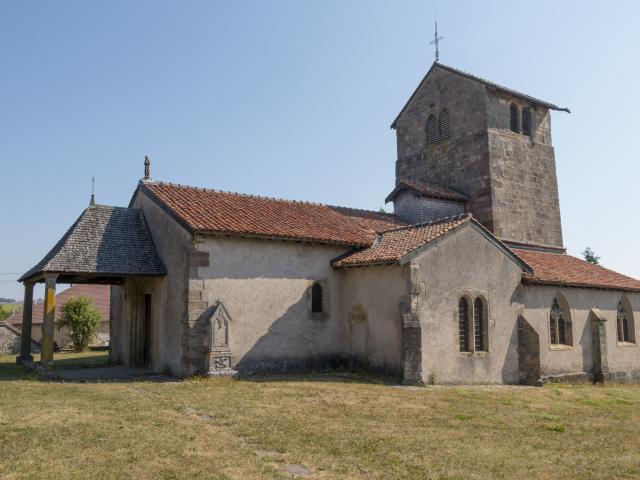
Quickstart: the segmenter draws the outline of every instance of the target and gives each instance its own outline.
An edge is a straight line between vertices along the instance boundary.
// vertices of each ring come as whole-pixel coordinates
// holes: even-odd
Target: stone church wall
[[[0,355],[4,355],[15,354],[19,352],[20,348],[20,334],[16,332],[14,328],[12,328],[4,322],[0,322]]]
[[[517,322],[520,306],[514,299],[514,293],[519,286],[522,272],[521,267],[468,223],[464,228],[447,237],[440,243],[431,247],[411,261],[418,266],[418,283],[424,285],[418,299],[419,312],[422,329],[422,374],[424,383],[518,383],[519,373]],[[471,303],[479,295],[487,302],[488,352],[460,352],[459,335],[458,301],[464,295]]]
[[[559,199],[554,150],[551,144],[550,112],[543,107],[532,108],[532,137],[510,131],[509,120],[509,109],[512,102],[518,105],[520,111],[529,105],[514,98],[488,93],[487,98],[489,147],[491,162],[491,185],[494,234],[499,238],[519,242],[561,247],[563,243],[559,205]]]
[[[404,191],[399,193],[394,201],[394,213],[407,222],[411,224],[431,221],[448,217],[456,216],[465,212],[465,206],[463,202],[459,202],[441,199],[424,197],[408,191]]]
[[[640,377],[640,348],[637,344],[622,344],[617,341],[616,323],[618,302],[625,296],[633,308],[634,321],[640,314],[640,294],[606,290],[530,285],[522,285],[521,290],[521,300],[524,306],[523,315],[539,334],[541,371],[542,377],[575,377],[588,379],[593,372],[595,363],[594,355],[592,319],[591,309],[595,308],[605,318],[606,344],[606,357],[609,373],[628,373]],[[555,297],[562,299],[562,303],[570,312],[572,339],[573,346],[551,346],[549,335],[549,315],[552,302]]]
[[[346,349],[355,359],[358,365],[372,370],[401,375],[403,354],[402,335],[402,304],[408,302],[409,286],[408,267],[388,266],[370,266],[361,268],[350,268],[341,270],[343,291],[342,298],[343,321],[346,325]]]

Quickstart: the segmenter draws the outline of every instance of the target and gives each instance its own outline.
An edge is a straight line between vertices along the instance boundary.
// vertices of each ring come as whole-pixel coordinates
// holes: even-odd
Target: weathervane
[[[95,175],[92,175],[91,184],[91,193],[90,206],[95,206]]]
[[[435,31],[434,40],[430,42],[430,45],[435,45],[435,59],[437,63],[439,60],[439,41],[444,39],[444,37],[442,36],[438,36],[438,34],[437,17],[435,20]]]

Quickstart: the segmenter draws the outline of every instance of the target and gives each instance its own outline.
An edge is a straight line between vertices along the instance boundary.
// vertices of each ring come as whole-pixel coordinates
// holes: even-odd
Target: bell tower
[[[527,244],[534,248],[563,249],[563,245],[554,151],[551,140],[550,110],[568,110],[435,62],[390,127],[396,130],[397,141],[396,186],[405,180],[452,189],[468,196],[468,210],[500,239],[513,244]]]

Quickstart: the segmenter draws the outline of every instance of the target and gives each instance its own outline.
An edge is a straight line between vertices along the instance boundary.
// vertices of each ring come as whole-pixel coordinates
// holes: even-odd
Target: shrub
[[[73,343],[74,351],[79,352],[86,351],[91,343],[96,337],[99,325],[102,318],[101,314],[95,307],[92,300],[86,297],[79,297],[68,300],[62,307],[62,314],[57,323],[58,330],[64,327],[69,329],[69,335]]]

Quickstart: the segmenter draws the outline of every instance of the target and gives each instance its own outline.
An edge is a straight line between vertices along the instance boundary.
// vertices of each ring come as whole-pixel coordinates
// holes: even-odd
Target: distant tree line
[[[16,303],[16,300],[12,298],[6,298],[0,297],[0,303]]]

